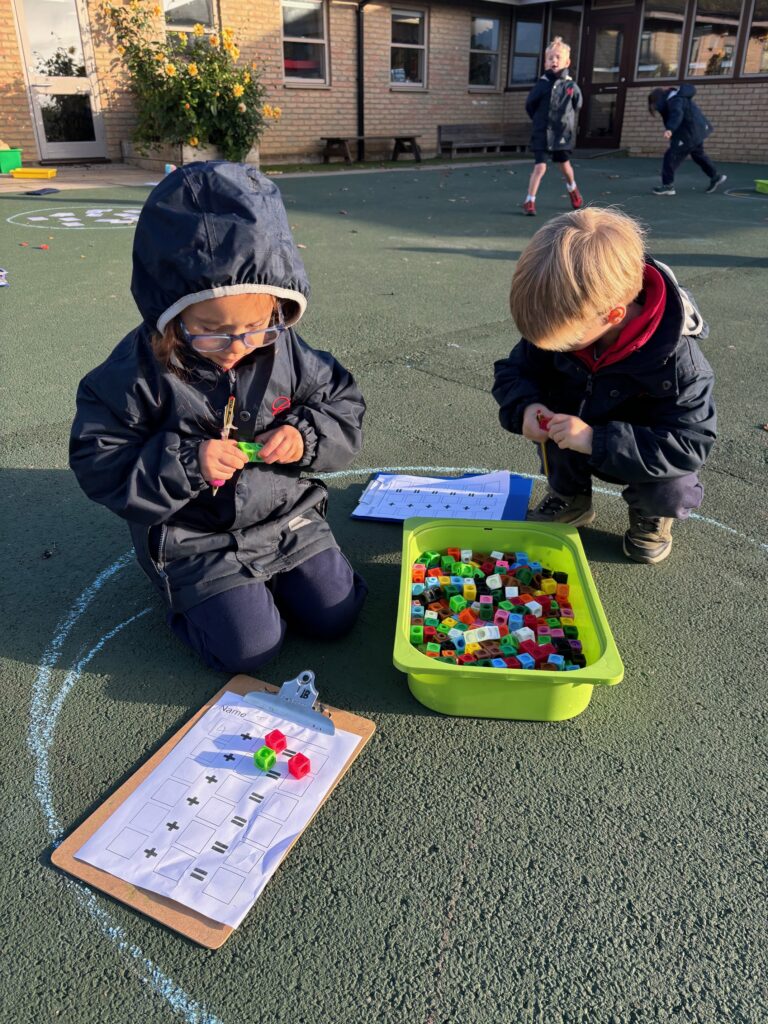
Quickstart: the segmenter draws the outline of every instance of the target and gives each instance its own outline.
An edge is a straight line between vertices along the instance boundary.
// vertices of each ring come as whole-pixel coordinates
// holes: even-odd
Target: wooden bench
[[[328,163],[331,156],[341,156],[347,164],[353,162],[349,146],[351,142],[393,141],[391,160],[396,161],[401,153],[413,153],[416,162],[421,162],[421,150],[417,142],[421,135],[413,134],[399,134],[377,135],[321,137],[321,141],[325,144],[322,155],[324,163]]]
[[[530,135],[530,124],[494,123],[455,124],[438,126],[438,152],[440,156],[448,155],[451,159],[460,151],[474,151],[489,153],[517,150],[525,151]]]

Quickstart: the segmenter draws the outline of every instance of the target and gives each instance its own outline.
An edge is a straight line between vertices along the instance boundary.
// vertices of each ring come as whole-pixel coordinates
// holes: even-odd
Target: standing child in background
[[[578,86],[567,72],[570,65],[570,48],[559,35],[551,41],[545,53],[545,71],[526,98],[526,111],[533,122],[530,146],[534,153],[534,168],[530,178],[527,196],[523,204],[524,214],[531,216],[536,215],[535,201],[538,189],[547,168],[546,160],[549,153],[553,162],[558,165],[565,179],[572,207],[579,210],[584,203],[576,184],[570,157],[575,140],[577,116],[582,104],[582,96]]]
[[[513,318],[524,336],[507,358],[496,362],[493,394],[500,406],[500,420],[505,429],[546,446],[548,492],[528,519],[579,526],[593,522],[592,477],[625,486],[622,495],[629,507],[629,528],[624,535],[623,552],[638,563],[657,563],[672,551],[671,524],[700,506],[704,490],[697,476],[714,442],[716,425],[712,370],[696,342],[709,332],[689,294],[679,286],[670,269],[645,255],[641,228],[633,219],[614,210],[592,208],[555,217],[538,231],[521,255],[512,282],[510,301]]]
[[[69,461],[85,494],[127,520],[139,563],[167,602],[169,627],[213,669],[249,673],[279,652],[287,624],[316,639],[334,639],[352,627],[367,589],[339,549],[325,518],[328,491],[320,481],[302,477],[302,470],[335,470],[346,466],[360,448],[364,401],[351,375],[328,353],[311,349],[293,329],[306,308],[309,287],[276,185],[245,164],[193,163],[170,173],[150,194],[139,218],[134,242],[132,292],[144,320],[79,385]],[[233,396],[236,439],[262,442],[261,461],[250,464],[234,438],[222,439],[225,411]]]
[[[727,176],[718,172],[715,166],[704,151],[703,144],[714,128],[693,99],[697,89],[693,85],[684,84],[680,86],[659,87],[652,90],[647,98],[650,116],[660,113],[665,125],[664,138],[670,142],[662,163],[662,185],[654,187],[653,192],[658,195],[675,195],[674,178],[677,167],[689,156],[709,178],[709,185],[704,191],[711,194],[725,181]]]

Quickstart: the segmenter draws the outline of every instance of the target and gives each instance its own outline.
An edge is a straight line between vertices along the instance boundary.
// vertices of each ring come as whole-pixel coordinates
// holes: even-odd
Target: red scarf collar
[[[595,344],[572,353],[578,358],[593,372],[623,360],[643,346],[657,330],[665,308],[666,288],[664,280],[660,272],[650,264],[646,264],[643,279],[643,290],[645,299],[641,312],[626,324],[615,341],[599,355],[595,355]]]

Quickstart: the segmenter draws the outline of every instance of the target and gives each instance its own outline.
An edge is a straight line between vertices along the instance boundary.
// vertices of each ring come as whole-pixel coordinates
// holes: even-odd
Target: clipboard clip
[[[318,703],[318,692],[314,683],[315,675],[311,670],[304,670],[295,678],[284,682],[277,694],[261,691],[251,691],[243,697],[244,702],[279,717],[284,717],[328,735],[335,735],[335,727],[324,707]]]

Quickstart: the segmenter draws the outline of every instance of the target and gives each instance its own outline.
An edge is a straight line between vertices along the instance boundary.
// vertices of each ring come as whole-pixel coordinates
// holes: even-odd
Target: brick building
[[[652,86],[695,82],[700,104],[717,126],[707,148],[715,159],[768,161],[768,0],[647,0],[643,3],[602,0],[538,3],[510,0],[184,0],[164,0],[166,26],[170,32],[202,23],[212,32],[229,25],[235,30],[243,59],[263,61],[270,102],[283,108],[282,120],[267,131],[260,150],[270,161],[317,159],[323,135],[357,135],[361,124],[366,135],[418,132],[426,155],[436,152],[438,125],[449,123],[525,122],[524,99],[540,71],[546,41],[561,34],[572,46],[572,72],[586,96],[579,127],[579,146],[628,149],[633,156],[660,154],[660,121],[649,118],[645,99]],[[24,149],[24,160],[121,159],[121,141],[130,138],[133,111],[110,48],[95,29],[97,0],[0,0],[0,139]],[[357,88],[361,64],[364,89]]]

